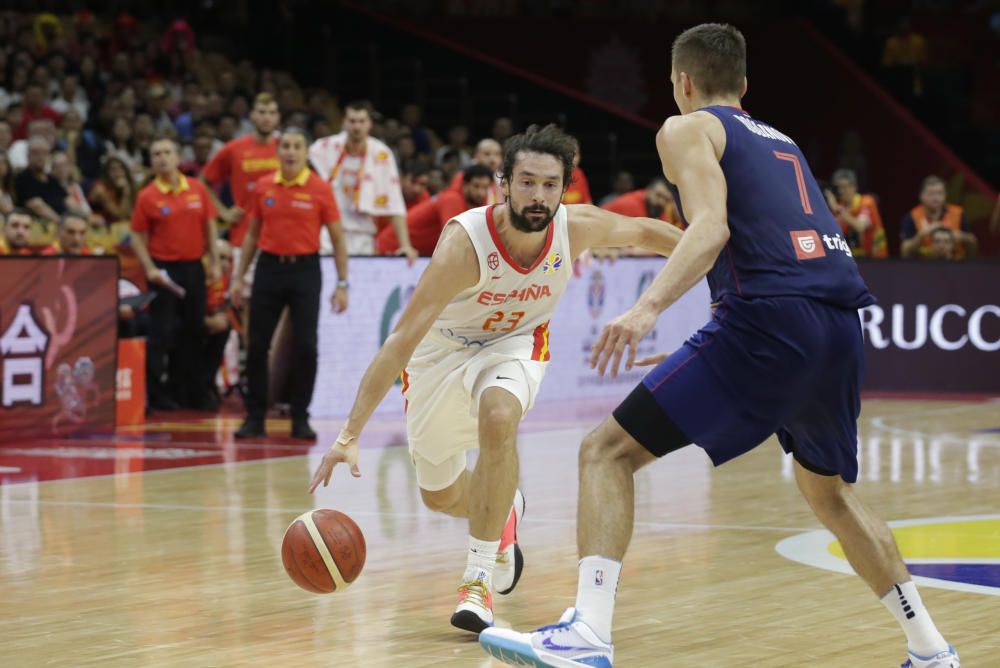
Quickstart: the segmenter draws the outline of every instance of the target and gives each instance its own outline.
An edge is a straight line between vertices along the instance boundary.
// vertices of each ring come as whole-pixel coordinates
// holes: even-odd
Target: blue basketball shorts
[[[660,455],[677,448],[658,441],[679,435],[703,448],[717,466],[749,451],[776,433],[784,451],[792,453],[803,466],[817,473],[841,476],[846,482],[856,482],[858,472],[856,424],[860,409],[860,389],[864,372],[864,351],[858,312],[802,297],[740,298],[727,295],[717,307],[712,320],[646,376],[633,393],[613,414],[621,426],[652,453]]]

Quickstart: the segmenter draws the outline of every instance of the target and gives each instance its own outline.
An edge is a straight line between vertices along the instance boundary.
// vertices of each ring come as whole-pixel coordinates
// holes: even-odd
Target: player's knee
[[[604,464],[615,462],[623,463],[628,461],[628,456],[623,444],[617,443],[612,439],[610,439],[598,428],[588,434],[584,439],[581,445],[579,457],[579,466],[583,467]]]
[[[521,418],[523,411],[519,400],[511,394],[505,390],[490,388],[483,395],[480,402],[479,417],[480,421],[491,427],[502,428],[518,424]]]
[[[432,491],[421,488],[420,491],[422,500],[425,505],[430,511],[447,513],[458,501],[457,495],[450,487],[442,490],[436,490]]]

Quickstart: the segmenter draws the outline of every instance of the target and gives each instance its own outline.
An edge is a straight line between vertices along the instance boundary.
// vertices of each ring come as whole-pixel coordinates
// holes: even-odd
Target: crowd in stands
[[[125,13],[107,25],[85,10],[69,17],[7,13],[0,16],[0,109],[0,214],[22,209],[33,219],[24,253],[33,247],[44,253],[55,247],[64,215],[87,221],[87,252],[111,252],[126,236],[138,190],[152,178],[148,151],[155,137],[174,137],[181,146],[181,172],[192,177],[202,177],[214,187],[223,236],[241,221],[240,194],[231,192],[226,144],[255,134],[252,110],[258,93],[267,93],[277,104],[283,124],[304,128],[313,139],[331,135],[340,127],[343,111],[327,90],[302,88],[288,75],[198,50],[195,31],[181,19],[157,35]],[[407,210],[414,211],[409,225],[419,254],[430,254],[436,240],[434,229],[458,206],[499,201],[499,184],[492,180],[483,199],[477,191],[482,174],[464,172],[472,164],[497,172],[502,141],[516,130],[513,120],[502,116],[494,121],[492,135],[473,143],[468,127],[458,125],[438,133],[427,124],[418,105],[406,104],[395,118],[371,111],[370,135],[384,142],[395,156]],[[955,259],[975,255],[975,242],[958,206],[945,204],[941,180],[929,176],[920,191],[920,202],[904,220],[902,256],[933,256],[933,233],[943,229],[951,232]],[[858,178],[847,168],[835,173],[827,199],[856,255],[880,258],[889,254],[875,196],[857,192]],[[630,173],[616,174],[611,193],[602,194],[598,204],[627,215],[650,215],[683,227],[666,184],[659,179],[637,190]],[[594,201],[579,160],[565,200],[568,204]],[[399,250],[393,227],[377,218],[376,252],[387,253]],[[17,252],[21,234],[4,234],[4,252]],[[444,191],[454,195],[427,204]],[[456,197],[471,186],[476,194]]]

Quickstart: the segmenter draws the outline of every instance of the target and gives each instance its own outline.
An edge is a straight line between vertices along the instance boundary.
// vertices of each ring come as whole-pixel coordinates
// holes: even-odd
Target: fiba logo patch
[[[162,206],[160,210],[160,214],[165,216],[169,214],[171,210],[168,206]]]
[[[267,197],[265,200],[265,206],[269,207],[273,207],[275,203],[275,199],[272,197]]]
[[[815,259],[826,255],[825,250],[816,231],[812,230],[803,230],[801,231],[790,231],[790,235],[796,256],[800,261],[803,260]]]
[[[487,260],[487,264],[490,269],[495,271],[499,266],[499,256],[497,252],[491,252],[488,256]]]
[[[542,266],[543,274],[547,275],[555,273],[559,269],[560,269],[563,263],[561,256],[556,252],[551,252],[546,258]]]

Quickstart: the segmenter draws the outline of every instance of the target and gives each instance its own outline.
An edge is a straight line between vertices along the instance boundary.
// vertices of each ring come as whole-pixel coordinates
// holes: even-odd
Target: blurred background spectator
[[[837,220],[854,256],[859,257],[882,258],[888,257],[888,248],[884,228],[875,197],[870,194],[862,194],[858,192],[857,178],[853,170],[841,168],[834,172],[832,179],[833,191],[826,189],[825,194],[830,208]]]

